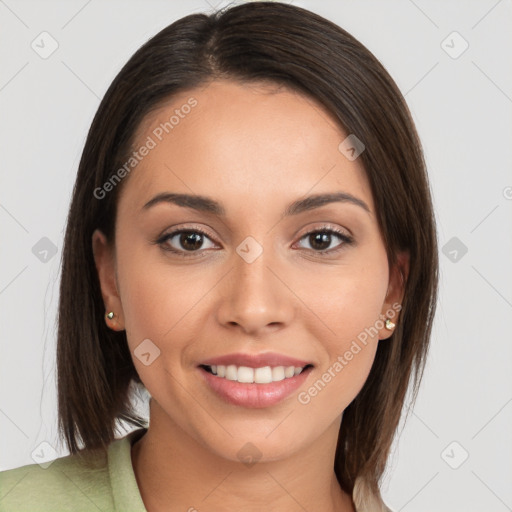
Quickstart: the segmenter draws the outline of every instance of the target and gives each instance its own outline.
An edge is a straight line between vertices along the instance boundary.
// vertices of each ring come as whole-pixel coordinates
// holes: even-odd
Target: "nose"
[[[257,335],[278,329],[290,324],[294,315],[296,306],[295,297],[286,284],[286,279],[279,270],[278,266],[267,257],[269,250],[264,250],[262,254],[255,260],[249,263],[237,254],[234,255],[234,267],[222,281],[220,292],[222,298],[218,306],[217,313],[218,322],[225,327],[237,328],[247,334]]]

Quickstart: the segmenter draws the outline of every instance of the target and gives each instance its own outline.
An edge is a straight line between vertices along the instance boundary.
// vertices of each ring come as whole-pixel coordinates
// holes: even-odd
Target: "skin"
[[[281,87],[220,80],[180,94],[147,116],[137,132],[134,147],[141,146],[154,129],[192,96],[199,102],[123,182],[117,212],[115,243],[110,245],[101,231],[94,232],[92,243],[106,311],[115,311],[115,318],[106,322],[115,330],[125,329],[136,370],[151,395],[149,431],[132,447],[132,462],[146,510],[255,511],[354,510],[350,496],[341,489],[332,470],[336,443],[344,409],[354,400],[369,375],[377,347],[393,333],[384,328],[306,405],[299,403],[297,395],[311,387],[363,331],[403,299],[401,272],[407,274],[407,255],[399,255],[400,268],[389,269],[385,246],[378,227],[371,190],[360,158],[350,162],[337,148],[346,136],[329,112],[313,100]],[[205,385],[197,365],[205,359],[233,352],[262,353],[272,351],[309,361],[315,366],[302,387],[285,400],[269,408],[250,409],[226,403]],[[162,202],[144,211],[143,206],[162,191],[210,196],[225,206],[226,218]],[[349,193],[368,204],[369,212],[354,204],[337,202],[282,219],[285,206],[307,195],[336,191]],[[178,236],[159,244],[153,243],[163,234],[182,227],[208,231],[194,252],[186,251]],[[306,233],[334,227],[353,237],[353,244],[346,244],[335,235],[319,248]],[[132,352],[148,337],[160,349],[160,356],[146,367]],[[264,252],[249,264],[235,250],[248,235],[258,241]],[[240,462],[237,452],[249,442],[258,448],[262,458],[250,467]],[[170,246],[192,256],[185,258],[163,249]],[[326,247],[331,253],[319,254]]]

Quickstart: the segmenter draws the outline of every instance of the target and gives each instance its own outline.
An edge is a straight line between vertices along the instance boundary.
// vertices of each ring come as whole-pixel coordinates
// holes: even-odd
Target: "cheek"
[[[323,321],[327,328],[329,348],[343,350],[346,344],[368,328],[373,327],[381,314],[388,286],[388,276],[387,259],[384,253],[383,257],[361,258],[361,262],[337,268],[335,272],[324,276],[320,274],[316,276],[313,298],[313,309]],[[369,340],[377,337],[369,335]]]
[[[297,400],[301,407],[305,421],[315,423],[330,424],[337,419],[356,397],[366,382],[374,360],[377,344],[372,342],[365,345],[359,342],[355,341],[351,343],[339,345],[335,355],[321,370],[317,372],[316,377],[308,382],[308,386],[301,390],[297,396]]]
[[[172,279],[161,272],[154,272],[147,264],[144,270],[134,271],[128,264],[123,270],[119,269],[119,277],[124,276],[122,292],[122,302],[127,340],[136,370],[144,384],[153,396],[160,398],[161,394],[173,396],[180,390],[171,389],[173,381],[166,372],[166,367],[181,382],[181,362],[188,351],[187,342],[192,336],[190,332],[191,326],[186,312],[198,300],[187,296],[192,293],[187,287],[178,287],[174,276]]]
[[[372,337],[369,332],[373,323],[365,324],[370,326],[368,332],[360,328],[365,323],[358,323],[356,318],[349,322],[341,322],[336,326],[341,334],[324,340],[324,348],[327,352],[327,359],[315,373],[315,378],[308,381],[308,385],[298,394],[297,399],[299,403],[307,412],[307,418],[331,424],[356,397],[364,385],[367,379],[374,361],[379,341],[377,337]],[[362,319],[362,314],[358,318]]]
[[[189,343],[197,326],[194,315],[201,310],[202,301],[216,281],[205,280],[205,272],[200,272],[187,265],[167,265],[165,259],[165,254],[160,254],[155,248],[128,251],[121,238],[119,241],[118,276],[120,284],[122,305],[128,342],[132,352],[145,339],[151,339],[162,352],[162,356],[168,355],[176,361],[175,355],[183,351],[187,352]]]
[[[314,297],[316,301],[312,308],[318,315],[312,319],[308,329],[317,332],[326,355],[316,379],[299,399],[302,404],[310,404],[313,414],[323,415],[328,414],[333,418],[355,398],[363,386],[371,369],[379,341],[378,331],[384,327],[380,316],[388,285],[387,257],[366,260],[372,264],[362,266],[352,265],[338,269],[336,279],[317,279]],[[319,337],[319,328],[323,334]]]

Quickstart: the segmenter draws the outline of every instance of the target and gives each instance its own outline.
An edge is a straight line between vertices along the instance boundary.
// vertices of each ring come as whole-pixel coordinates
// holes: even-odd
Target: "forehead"
[[[134,151],[147,144],[151,148],[131,173],[123,195],[129,196],[131,202],[140,204],[150,196],[163,191],[176,191],[213,196],[225,195],[258,204],[281,198],[286,201],[306,194],[342,190],[364,198],[373,211],[373,204],[365,172],[360,160],[351,161],[337,148],[347,135],[331,113],[312,98],[272,84],[243,84],[231,81],[215,81],[203,86],[180,93],[148,114],[138,128],[133,145]]]

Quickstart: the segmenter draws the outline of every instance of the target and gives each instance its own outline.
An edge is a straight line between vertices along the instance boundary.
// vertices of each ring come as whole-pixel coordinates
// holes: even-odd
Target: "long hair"
[[[395,264],[398,251],[407,250],[411,259],[398,326],[386,342],[379,343],[373,367],[361,391],[344,412],[337,444],[334,469],[341,487],[351,494],[356,478],[362,477],[369,488],[380,497],[379,486],[410,383],[415,400],[425,365],[437,296],[438,266],[436,231],[430,191],[422,150],[409,110],[396,84],[372,53],[341,27],[303,8],[273,2],[253,2],[210,14],[193,14],[174,22],[145,43],[118,73],[101,102],[85,142],[68,217],[63,252],[57,344],[59,429],[71,453],[106,447],[114,440],[121,419],[139,427],[146,423],[133,409],[131,383],[141,383],[132,361],[125,334],[108,329],[104,321],[104,307],[92,251],[92,232],[99,227],[113,244],[117,200],[123,182],[103,197],[96,192],[125,162],[138,127],[147,114],[177,94],[221,77],[244,83],[263,81],[286,86],[320,102],[335,116],[344,132],[357,135],[367,149],[360,155],[372,190],[379,227],[384,240],[390,266]]]

